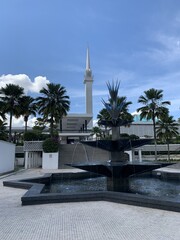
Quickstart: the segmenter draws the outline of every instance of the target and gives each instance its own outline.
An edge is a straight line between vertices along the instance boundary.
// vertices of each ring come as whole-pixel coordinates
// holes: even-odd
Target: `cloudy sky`
[[[45,86],[48,82],[59,83],[65,87],[71,101],[71,113],[85,113],[85,101],[83,80],[85,68],[86,49],[89,45],[92,72],[94,77],[93,90],[94,120],[97,114],[103,107],[102,98],[106,100],[108,96],[106,81],[121,80],[119,95],[126,96],[128,100],[133,102],[130,108],[131,114],[140,106],[137,102],[139,96],[146,90],[151,88],[162,89],[164,93],[164,100],[171,100],[170,113],[177,119],[180,115],[180,4],[180,0],[88,0],[0,0],[0,87],[8,83],[20,84],[28,95],[37,96],[40,89]]]

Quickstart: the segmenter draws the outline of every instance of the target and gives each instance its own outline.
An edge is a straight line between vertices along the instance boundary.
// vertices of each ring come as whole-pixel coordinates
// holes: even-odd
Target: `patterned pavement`
[[[21,206],[20,197],[27,191],[25,190],[5,187],[2,184],[3,180],[12,179],[18,179],[31,177],[45,174],[41,169],[23,171],[11,176],[0,179],[0,239],[3,240],[56,240],[112,240],[134,240],[138,239],[149,240],[180,240],[180,213],[133,206],[102,201],[98,202],[61,203],[30,206]]]

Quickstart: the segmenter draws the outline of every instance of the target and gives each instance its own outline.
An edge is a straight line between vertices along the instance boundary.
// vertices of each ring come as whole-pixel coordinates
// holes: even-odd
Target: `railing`
[[[24,151],[42,151],[43,150],[42,145],[43,141],[25,141],[24,144]]]

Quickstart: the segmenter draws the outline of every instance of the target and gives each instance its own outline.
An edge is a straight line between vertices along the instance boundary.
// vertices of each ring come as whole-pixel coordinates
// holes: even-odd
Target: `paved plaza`
[[[13,175],[0,178],[0,240],[56,240],[125,240],[134,240],[138,239],[145,240],[180,240],[180,213],[133,206],[102,201],[98,202],[61,203],[30,206],[21,206],[21,197],[27,190],[18,189],[6,187],[2,185],[3,180],[27,178],[43,175],[45,173],[40,169],[36,169],[32,170],[24,170]]]

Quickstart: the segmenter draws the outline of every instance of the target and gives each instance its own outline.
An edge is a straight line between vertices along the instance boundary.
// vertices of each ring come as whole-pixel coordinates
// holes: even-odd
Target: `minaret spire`
[[[89,48],[87,48],[86,62],[86,72],[87,70],[90,71],[90,59],[89,52]]]
[[[92,91],[93,78],[92,73],[90,66],[90,61],[89,48],[87,48],[86,62],[86,66],[84,78],[85,89],[86,105],[86,114],[92,114],[93,112]],[[92,126],[92,123],[91,124]]]
[[[90,66],[90,61],[89,48],[87,48],[86,59],[86,66],[84,79],[84,83],[86,83],[88,81],[93,81],[92,72]]]

